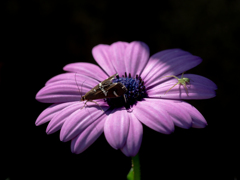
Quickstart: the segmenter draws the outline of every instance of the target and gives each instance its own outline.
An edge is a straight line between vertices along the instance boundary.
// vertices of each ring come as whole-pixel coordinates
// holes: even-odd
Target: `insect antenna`
[[[79,92],[81,96],[81,99],[83,102],[85,100],[82,100],[83,99],[82,96],[83,97],[81,92],[82,92],[82,88],[83,84],[86,80],[84,80],[81,87],[81,91],[80,91],[79,86],[76,79],[76,74],[78,73],[75,73],[75,81],[77,85]],[[85,102],[83,107],[80,109],[82,109],[86,106],[88,101],[91,102],[92,102],[98,105],[101,109],[103,112],[103,110],[97,102],[90,100],[86,100],[86,102]]]
[[[78,73],[75,73],[75,81],[77,85],[78,89],[78,90],[81,96],[81,100],[82,98],[82,92],[81,94],[82,90],[82,86],[81,85],[81,90],[80,92],[79,86],[76,79],[76,74]],[[86,80],[82,83],[83,86],[83,84]]]
[[[78,73],[75,73],[75,81],[77,85],[79,93],[80,93],[81,97],[82,100],[82,89],[83,83],[87,80],[83,81],[81,88],[81,90],[80,92],[79,86],[76,79],[76,74]],[[85,107],[87,100],[84,104],[85,105],[81,108]]]

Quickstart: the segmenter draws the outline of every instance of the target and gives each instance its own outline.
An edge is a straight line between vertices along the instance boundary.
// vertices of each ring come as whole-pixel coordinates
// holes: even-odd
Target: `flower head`
[[[149,48],[145,43],[135,41],[130,43],[122,42],[117,42],[110,45],[98,45],[93,48],[92,53],[99,66],[93,64],[80,62],[69,64],[64,67],[66,73],[58,75],[50,79],[41,90],[37,93],[36,98],[38,101],[46,103],[54,103],[50,107],[43,111],[36,120],[36,125],[40,125],[49,121],[46,132],[50,134],[60,130],[60,141],[71,141],[71,149],[73,153],[81,153],[86,149],[104,132],[106,139],[111,146],[116,149],[120,149],[127,156],[135,156],[138,152],[141,144],[143,132],[142,123],[152,129],[161,133],[168,134],[174,131],[174,126],[188,129],[189,127],[202,128],[206,126],[207,122],[198,110],[191,105],[183,101],[185,99],[206,99],[214,97],[217,86],[210,80],[204,77],[193,74],[184,74],[182,78],[182,73],[196,66],[202,62],[201,58],[180,49],[172,49],[161,51],[149,57]],[[127,92],[121,97],[100,99],[85,103],[80,98],[98,84],[118,72],[118,76],[111,83],[121,83],[127,88]],[[179,82],[186,82],[185,85]]]

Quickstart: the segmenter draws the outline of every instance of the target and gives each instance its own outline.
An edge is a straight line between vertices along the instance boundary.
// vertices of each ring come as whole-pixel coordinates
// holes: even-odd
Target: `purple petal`
[[[133,107],[133,113],[137,118],[137,119],[150,128],[161,133],[168,134],[169,134],[174,131],[174,124],[171,118],[168,113],[158,99],[153,100],[148,98],[141,101],[139,101],[136,106]]]
[[[81,97],[82,96],[86,94],[90,89],[88,85],[86,84],[82,84],[82,87],[78,87],[78,85],[76,85],[76,82],[70,80],[67,80],[63,81],[59,81],[51,83],[44,87],[37,93],[36,98],[38,101],[46,103],[56,103],[74,101],[80,101]]]
[[[71,114],[65,121],[60,132],[60,140],[65,142],[70,140],[77,136],[80,133],[87,127],[92,123],[98,119],[99,117],[103,115],[106,116],[105,111],[109,108],[107,104],[103,102],[98,102],[98,105],[89,102],[87,106],[85,108],[81,109],[78,110]],[[103,112],[102,110],[103,108]]]
[[[99,79],[107,79],[108,76],[105,74],[101,68],[94,64],[89,63],[85,63],[81,62],[82,63],[72,63],[67,65],[63,68],[66,72],[67,71],[78,73],[82,75],[88,76],[90,77],[98,80]]]
[[[159,99],[145,98],[143,102],[147,102],[153,104],[157,103],[163,110],[167,111],[175,125],[179,127],[187,129],[191,127],[198,128],[204,128],[207,124],[206,120],[205,119],[202,115],[195,107],[190,104],[183,101],[175,100]]]
[[[190,79],[190,84],[189,82],[186,86],[188,93],[186,91],[184,87],[184,86],[179,84],[174,87],[174,85],[178,83],[178,81],[175,77],[162,83],[156,86],[151,89],[147,90],[147,93],[149,97],[159,98],[176,99],[206,99],[214,97],[216,96],[215,89],[218,87],[212,81],[204,77],[198,75],[190,74],[184,74],[184,76],[182,76]],[[181,74],[180,76],[176,76],[181,79]],[[169,90],[172,86],[173,88],[171,90]]]
[[[103,45],[102,44],[95,46],[92,50],[92,54],[97,63],[101,66],[106,73],[110,76],[114,75],[116,72],[116,71],[113,66],[111,60],[111,53],[109,49],[110,49],[110,46],[106,45]]]
[[[210,89],[215,90],[217,89],[217,85],[214,82],[207,78],[199,75],[191,74],[184,74],[183,78],[184,77],[186,77],[190,79],[190,83],[193,84],[191,83],[202,85],[200,86],[205,86],[205,87]]]
[[[126,51],[124,57],[124,61],[126,68],[127,75],[129,73],[131,73],[132,77],[135,77],[137,73],[139,75],[140,75],[145,67],[148,61],[149,57],[149,47],[144,43],[139,41],[136,41],[132,42],[127,46]]]
[[[190,115],[192,119],[192,127],[195,128],[202,128],[206,127],[207,123],[205,119],[199,111],[193,106],[187,103],[183,106],[181,107],[186,110]]]
[[[185,51],[180,50],[182,49],[170,49],[168,50],[164,50],[157,53],[150,57],[150,58],[147,65],[144,70],[141,76],[146,80],[144,81],[146,81],[152,77],[153,71],[156,71],[157,73],[158,68],[154,68],[158,65],[164,65],[165,61],[167,61],[166,57],[168,58],[172,58],[172,56],[181,56],[191,54]]]
[[[125,144],[127,139],[129,128],[129,123],[130,119],[129,118],[129,114],[125,108],[115,108],[108,116],[105,123],[104,128],[104,133],[106,138],[108,142],[114,149],[118,149],[123,147]]]
[[[160,107],[167,111],[175,125],[179,127],[187,129],[191,127],[192,125],[192,119],[187,108],[183,108],[186,106],[188,107],[189,105],[188,103],[181,101],[173,100],[155,99],[146,98],[146,101],[152,102],[156,101],[160,101],[158,103],[162,106]]]
[[[71,145],[71,149],[72,153],[74,153],[78,154],[82,152],[88,148],[102,133],[103,131],[104,125],[106,118],[106,116],[101,116],[101,117],[96,120],[96,121],[91,124],[77,136],[73,139],[72,138]]]
[[[81,109],[84,105],[84,104],[85,103],[77,101],[79,102],[76,102],[70,105],[59,112],[54,117],[50,122],[47,127],[47,131],[46,129],[47,134],[51,134],[61,129],[62,126],[66,119],[67,118],[74,112]]]
[[[78,88],[81,88],[81,86],[86,84],[91,89],[96,86],[99,82],[103,81],[105,79],[99,79],[97,80],[92,78],[85,75],[73,73],[63,73],[65,74],[60,74],[56,76],[55,76],[49,80],[47,81],[45,85],[49,85],[51,83],[56,82],[67,81],[65,80],[71,81],[71,85],[72,84],[80,87]]]
[[[38,126],[45,123],[49,121],[58,113],[63,109],[75,103],[76,102],[66,102],[68,103],[54,104],[50,106],[41,113],[38,117],[35,123],[36,125],[37,126]]]
[[[131,157],[135,156],[138,152],[140,148],[142,140],[143,130],[142,124],[139,121],[132,113],[129,113],[130,121],[129,130],[127,140],[125,146],[120,150],[127,156],[131,156]]]
[[[111,45],[109,50],[110,54],[111,62],[113,66],[116,71],[121,77],[122,74],[123,76],[126,71],[126,66],[124,60],[124,56],[126,48],[128,45],[128,43],[124,42],[116,42]]]
[[[169,75],[177,75],[190,69],[196,66],[202,62],[202,60],[200,57],[196,56],[193,55],[188,52],[178,49],[173,49],[171,50],[167,50],[159,52],[150,57],[149,61],[147,65],[142,74],[142,79],[144,79],[145,84],[147,87],[151,87],[156,85],[163,81],[165,81],[165,79],[160,79],[161,77]]]

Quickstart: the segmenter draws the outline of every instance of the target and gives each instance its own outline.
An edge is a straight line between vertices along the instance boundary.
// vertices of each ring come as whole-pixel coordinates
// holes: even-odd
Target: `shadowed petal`
[[[82,63],[73,63],[66,65],[63,69],[66,71],[68,71],[81,74],[82,75],[88,76],[90,77],[98,80],[103,79],[103,80],[108,78],[108,77],[101,68],[96,65],[90,63],[86,63],[80,62]]]
[[[47,134],[51,134],[61,129],[62,126],[66,119],[67,118],[74,112],[81,109],[84,105],[85,102],[78,102],[80,101],[76,102],[63,109],[59,112],[58,113],[58,114],[54,116],[48,125],[46,130]]]
[[[205,119],[202,115],[195,107],[190,104],[183,101],[175,100],[159,99],[145,98],[144,100],[150,104],[156,104],[163,109],[168,112],[168,113],[176,126],[187,129],[191,127],[198,128],[204,128],[207,124],[207,123]]]
[[[135,78],[136,74],[140,75],[145,67],[148,61],[149,57],[149,47],[144,43],[139,41],[136,41],[132,42],[127,46],[124,57],[124,62],[126,67],[126,71],[128,75],[130,72],[133,78],[134,76]]]
[[[103,45],[102,44],[95,46],[92,50],[92,54],[97,63],[101,66],[106,73],[110,76],[114,75],[116,72],[116,71],[113,66],[111,60],[111,53],[109,49],[110,49],[110,46],[108,45]]]
[[[188,108],[189,104],[188,103],[181,101],[173,100],[155,99],[146,98],[146,101],[152,102],[156,101],[160,101],[158,103],[162,106],[160,107],[167,111],[175,125],[179,127],[187,129],[191,127],[192,125],[192,119],[189,112],[189,111],[191,111],[186,108],[183,108],[187,106]]]
[[[110,56],[111,62],[113,66],[116,71],[121,77],[122,74],[123,76],[126,71],[126,66],[124,60],[124,55],[126,48],[128,45],[128,43],[124,42],[115,42],[117,43],[113,43],[110,47],[109,49],[110,53]]]
[[[165,134],[169,134],[174,131],[174,124],[171,118],[168,113],[163,107],[163,105],[158,102],[161,102],[156,100],[154,101],[149,101],[144,99],[143,101],[139,101],[136,106],[133,107],[133,112],[132,112],[137,118],[137,119],[150,128],[154,130]]]
[[[49,85],[50,83],[57,82],[61,82],[61,81],[65,82],[67,80],[71,82],[71,84],[76,85],[80,87],[84,84],[85,85],[86,83],[89,87],[91,89],[97,85],[97,84],[103,80],[103,79],[98,78],[100,79],[98,80],[94,79],[85,75],[73,73],[63,73],[65,74],[60,74],[56,76],[55,76],[49,80],[47,81],[45,85]]]
[[[122,148],[125,144],[127,139],[129,128],[129,114],[126,110],[125,108],[115,108],[108,116],[105,123],[104,128],[104,133],[106,138],[108,142],[114,149],[118,149]]]
[[[143,133],[143,129],[142,125],[139,121],[133,114],[134,113],[129,113],[130,121],[129,130],[127,140],[125,146],[120,150],[127,156],[131,156],[131,157],[135,156],[138,152],[140,148],[142,140]]]
[[[217,88],[216,84],[214,83],[210,80],[204,77],[198,75],[190,74],[184,74],[184,78],[185,77],[190,79],[190,84],[189,82],[186,86],[188,93],[186,91],[183,85],[178,84],[173,88],[170,91],[169,89],[175,85],[179,81],[175,78],[173,78],[158,85],[148,90],[147,91],[149,97],[159,98],[178,99],[206,99],[210,98],[215,97],[216,94],[215,91]],[[181,75],[179,75],[178,78],[181,78]]]
[[[72,153],[74,153],[78,154],[82,152],[88,148],[102,133],[103,131],[104,125],[106,118],[107,117],[103,115],[94,122],[91,124],[85,129],[77,136],[73,139],[72,138],[71,145],[71,149]]]
[[[109,108],[107,104],[103,102],[98,102],[99,106],[97,104],[89,102],[85,108],[81,109],[78,110],[71,114],[65,121],[61,129],[60,134],[60,140],[65,142],[70,140],[77,136],[80,133],[87,127],[92,123],[98,119],[104,112],[105,111]],[[102,110],[103,108],[103,112]]]
[[[38,126],[45,123],[49,121],[58,113],[63,109],[75,103],[76,102],[66,102],[68,103],[54,104],[50,106],[41,113],[38,117],[35,123]]]
[[[185,106],[182,107],[187,110],[190,115],[192,119],[192,127],[197,128],[202,128],[206,127],[207,123],[205,119],[202,115],[195,107],[190,104],[186,103]]]
[[[144,100],[149,103],[157,103],[160,108],[166,111],[167,111],[170,116],[171,120],[173,121],[176,126],[187,129],[191,127],[192,125],[192,119],[189,112],[185,106],[189,107],[189,104],[183,101],[175,100],[158,99],[146,98]]]
[[[169,75],[177,75],[190,69],[196,66],[202,62],[202,60],[200,57],[196,56],[193,55],[188,52],[184,51],[180,49],[173,49],[171,50],[167,50],[159,52],[150,57],[150,58],[147,65],[142,74],[142,78],[144,79],[145,85],[149,88],[154,86],[160,83],[161,82],[167,80],[165,79],[160,79],[161,77]]]
[[[168,50],[164,50],[157,53],[151,56],[141,76],[146,80],[144,81],[146,81],[151,78],[153,74],[158,71],[158,68],[154,68],[158,65],[161,64],[163,66],[169,58],[180,56],[187,55],[191,54],[190,53],[182,50],[180,49],[170,49]]]
[[[199,75],[191,74],[184,74],[183,78],[184,77],[186,77],[190,79],[190,84],[195,83],[193,84],[198,84],[202,86],[206,86],[205,87],[213,90],[217,90],[217,86],[214,82],[207,78]]]

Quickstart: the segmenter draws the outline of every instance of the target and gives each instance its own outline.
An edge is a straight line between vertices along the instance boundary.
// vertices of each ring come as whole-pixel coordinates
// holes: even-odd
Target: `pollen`
[[[132,105],[137,103],[137,101],[141,101],[143,98],[147,96],[145,87],[144,82],[140,76],[136,75],[136,77],[135,78],[131,77],[131,74],[129,73],[128,77],[126,71],[124,76],[123,74],[121,78],[117,75],[115,79],[112,80],[113,83],[121,82],[127,89],[128,90],[123,96],[115,98],[107,98],[106,100],[110,107],[126,107],[127,109],[131,107]]]

